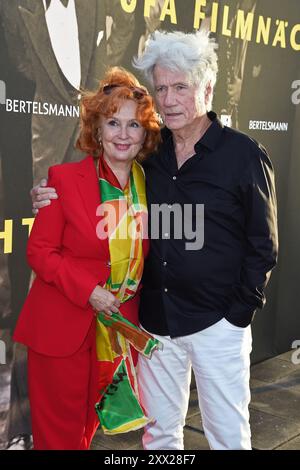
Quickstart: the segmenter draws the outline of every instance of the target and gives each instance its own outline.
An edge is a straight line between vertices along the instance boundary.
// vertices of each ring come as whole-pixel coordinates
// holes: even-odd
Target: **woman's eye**
[[[114,120],[109,120],[108,123],[109,126],[117,126],[118,124],[118,122]]]
[[[140,127],[140,124],[137,122],[135,121],[131,123],[131,127],[138,128]]]

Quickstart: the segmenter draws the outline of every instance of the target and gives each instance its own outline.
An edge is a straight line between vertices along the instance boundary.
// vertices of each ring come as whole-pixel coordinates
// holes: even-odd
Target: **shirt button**
[[[168,208],[171,209],[172,208],[172,204],[168,204]]]
[[[176,180],[178,178],[175,176],[173,176],[173,180]]]
[[[164,235],[165,238],[168,238],[169,236],[168,232],[167,234],[166,232]]]
[[[166,289],[165,287],[164,292],[167,293],[168,291],[167,287]]]
[[[167,262],[165,260],[163,263],[163,266],[167,266]]]
[[[106,264],[107,267],[110,267],[111,266],[111,262],[109,261],[107,261]]]

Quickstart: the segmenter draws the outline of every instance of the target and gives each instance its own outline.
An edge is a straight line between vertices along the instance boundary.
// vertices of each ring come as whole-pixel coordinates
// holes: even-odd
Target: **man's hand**
[[[111,316],[111,312],[117,313],[120,306],[120,301],[111,293],[107,290],[99,286],[96,286],[91,295],[89,301],[92,306],[96,312],[104,312]]]
[[[33,207],[32,211],[35,216],[41,208],[51,204],[51,199],[57,199],[58,197],[55,188],[47,187],[47,178],[46,180],[45,178],[41,180],[39,184],[31,189],[30,193],[32,200],[32,207]]]

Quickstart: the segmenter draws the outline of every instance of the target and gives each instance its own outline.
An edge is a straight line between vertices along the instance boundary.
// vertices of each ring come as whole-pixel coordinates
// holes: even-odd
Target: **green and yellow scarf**
[[[99,391],[101,398],[95,407],[104,433],[109,434],[115,434],[138,429],[146,425],[152,419],[145,416],[143,409],[140,403],[135,372],[130,350],[130,344],[139,352],[149,358],[154,350],[162,347],[161,343],[150,335],[128,321],[120,313],[108,315],[100,311],[97,316],[96,339],[97,358],[101,363],[102,369],[107,371],[106,384],[105,388]],[[111,273],[104,287],[116,296],[122,304],[132,298],[137,292],[142,275],[144,263],[143,248],[143,228],[147,219],[147,211],[145,187],[145,177],[142,167],[134,160],[128,183],[123,190],[104,159],[100,157],[99,166],[99,180],[102,209],[106,225],[110,256]]]

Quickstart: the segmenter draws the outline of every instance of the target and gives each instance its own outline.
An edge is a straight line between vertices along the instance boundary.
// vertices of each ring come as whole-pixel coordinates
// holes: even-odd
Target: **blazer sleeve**
[[[9,2],[0,2],[0,20],[3,28],[5,41],[7,45],[8,54],[12,62],[19,72],[25,75],[26,78],[31,81],[35,81],[35,76],[28,48],[28,37],[20,12],[23,8],[19,5],[19,1],[14,0]]]
[[[120,63],[124,54],[127,50],[127,48],[133,36],[135,25],[135,20],[134,13],[126,13],[120,4],[120,0],[106,0],[105,4],[106,6],[106,15],[111,16],[113,21],[110,37],[108,38],[107,45],[107,52],[109,64],[115,65]]]
[[[54,286],[73,303],[78,306],[84,308],[88,306],[89,297],[94,289],[98,284],[99,280],[87,270],[82,268],[69,257],[65,257],[62,252],[62,244],[64,229],[66,221],[59,197],[57,200],[52,200],[50,205],[40,210],[34,222],[28,242],[27,249],[27,258],[29,264],[36,274],[45,282]],[[60,181],[59,167],[50,167],[48,177],[48,185],[57,189],[58,194],[62,195],[62,191]]]

